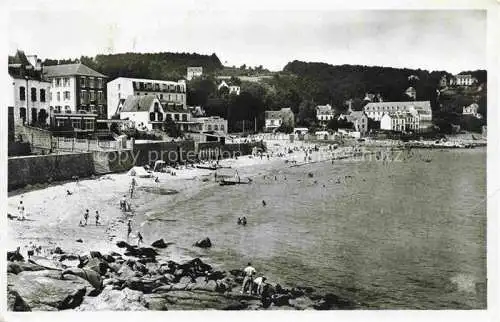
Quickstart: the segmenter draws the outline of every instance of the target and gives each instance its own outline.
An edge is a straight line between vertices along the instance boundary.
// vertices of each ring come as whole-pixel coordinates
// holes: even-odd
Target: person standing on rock
[[[89,209],[86,209],[86,211],[84,215],[84,219],[85,221],[84,225],[86,226],[88,222],[89,214]]]
[[[247,289],[248,289],[250,293],[252,292],[253,282],[253,277],[256,273],[256,269],[252,267],[250,262],[249,262],[246,267],[243,271],[244,274],[244,278],[242,286],[240,293],[245,294]]]
[[[99,219],[100,215],[99,215],[98,211],[96,211],[95,218],[96,222],[96,226],[100,225],[99,224]]]

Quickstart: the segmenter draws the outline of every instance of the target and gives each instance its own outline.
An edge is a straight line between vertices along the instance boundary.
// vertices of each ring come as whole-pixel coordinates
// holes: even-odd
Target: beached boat
[[[220,186],[234,185],[243,184],[249,184],[251,181],[232,180],[230,180],[222,179],[219,183]]]
[[[219,169],[220,168],[219,166],[211,165],[197,165],[196,168],[200,169],[215,170]]]

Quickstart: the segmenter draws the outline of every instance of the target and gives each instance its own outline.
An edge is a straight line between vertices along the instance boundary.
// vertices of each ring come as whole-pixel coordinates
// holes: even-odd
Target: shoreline
[[[59,247],[67,253],[89,256],[93,250],[103,254],[122,253],[115,243],[120,240],[127,241],[126,234],[126,222],[128,218],[144,218],[143,224],[151,219],[151,212],[155,212],[155,200],[159,197],[153,189],[167,189],[175,192],[166,196],[175,204],[180,201],[185,200],[207,188],[217,185],[213,178],[213,171],[198,168],[177,170],[175,177],[165,173],[154,173],[161,182],[156,184],[151,178],[136,178],[138,185],[134,198],[130,200],[133,209],[130,214],[123,213],[118,206],[120,197],[127,192],[131,177],[127,173],[111,174],[81,180],[77,182],[68,181],[28,187],[9,192],[8,205],[8,212],[15,216],[17,206],[21,198],[26,208],[26,221],[8,220],[8,234],[6,244],[7,250],[14,250],[20,245],[22,255],[27,258],[28,245],[42,246],[42,255],[50,259],[52,250]],[[220,160],[221,166],[230,166],[230,171],[239,170],[243,177],[253,177],[274,172],[289,166],[284,160],[291,157],[299,157],[305,154],[300,149],[306,146],[312,149],[315,144],[287,144],[287,148],[291,146],[297,149],[293,153],[278,157],[274,155],[284,146],[269,147],[268,150],[272,157],[243,156],[236,159]],[[167,250],[168,255],[161,249],[158,256],[163,260],[173,260],[179,262],[193,260],[192,256],[181,253],[173,254]],[[83,228],[77,224],[84,214],[84,209],[90,209],[89,224]],[[96,208],[99,212],[101,224],[96,226],[93,215]],[[134,231],[142,224],[134,221]],[[67,190],[71,191],[73,195],[66,195]],[[149,243],[152,239],[145,236]],[[224,266],[224,262],[220,264],[214,266]],[[207,261],[211,262],[209,253]]]

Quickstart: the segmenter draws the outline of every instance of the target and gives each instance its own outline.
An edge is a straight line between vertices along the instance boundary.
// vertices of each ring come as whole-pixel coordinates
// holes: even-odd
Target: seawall
[[[39,156],[29,156],[13,157],[8,159],[8,189],[10,190],[23,187],[28,184],[42,183],[47,182],[65,180],[70,179],[72,176],[87,177],[93,174],[93,161],[91,153],[72,153],[70,154],[59,154]]]

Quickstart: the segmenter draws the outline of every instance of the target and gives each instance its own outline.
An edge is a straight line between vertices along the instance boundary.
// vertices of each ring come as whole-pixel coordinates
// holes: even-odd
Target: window
[[[220,126],[220,130],[223,131],[224,131],[224,126],[222,123]]]
[[[90,95],[90,101],[95,101],[96,98],[95,91],[89,91]]]
[[[88,87],[93,88],[94,88],[94,79],[93,77],[89,77],[88,80]]]
[[[55,85],[56,87],[60,87],[61,83],[61,79],[60,78],[56,78],[55,81]]]
[[[210,131],[212,130],[212,128],[211,124],[208,124],[207,126],[207,130]]]
[[[25,87],[23,86],[22,85],[19,89],[19,96],[21,101],[23,101],[27,98],[24,97],[26,96],[25,91]]]
[[[117,89],[120,90],[121,90],[121,84],[117,84]],[[135,84],[137,83],[133,82],[135,88]],[[101,79],[98,80],[101,81]]]
[[[103,88],[103,79],[102,78],[98,78],[98,86],[99,88]]]
[[[98,100],[99,102],[103,102],[103,97],[104,99],[103,95],[103,91],[98,91]]]
[[[86,77],[81,77],[81,87],[87,87],[86,84]]]
[[[37,102],[37,92],[36,88],[32,87],[31,90],[31,101],[35,102],[36,100]]]
[[[84,122],[84,128],[88,130],[93,130],[94,128],[94,121],[91,119],[85,119]]]
[[[154,85],[154,90],[156,91],[160,91],[160,84],[156,83]]]
[[[64,100],[70,100],[70,92],[69,91],[65,91],[64,94]]]
[[[150,112],[150,118],[149,116],[150,121],[155,121],[156,119],[156,113],[154,112]]]
[[[180,115],[176,113],[175,115],[174,113],[174,117],[175,121],[179,121],[180,119]]]
[[[70,106],[66,105],[64,108],[66,113],[70,113],[71,111]]]
[[[86,91],[87,90],[81,90],[80,97],[81,102],[84,103],[85,103],[87,98]]]
[[[60,101],[60,92],[57,92],[57,101]]]
[[[95,105],[90,105],[90,111],[91,113],[95,113],[96,112],[95,107]]]
[[[163,94],[160,94],[160,99],[163,99]]]
[[[68,77],[67,77],[65,78],[64,79],[64,86],[66,87],[70,85],[70,81]]]
[[[214,130],[217,131],[218,131],[218,125],[214,125]]]
[[[45,89],[40,89],[40,100],[41,102],[45,102],[46,100],[46,96],[45,98],[46,94]]]
[[[77,119],[72,119],[74,120],[71,120],[72,127],[75,129],[80,129],[81,127],[81,120]]]
[[[183,121],[187,121],[187,116],[188,118],[187,114],[182,114],[182,119]]]

